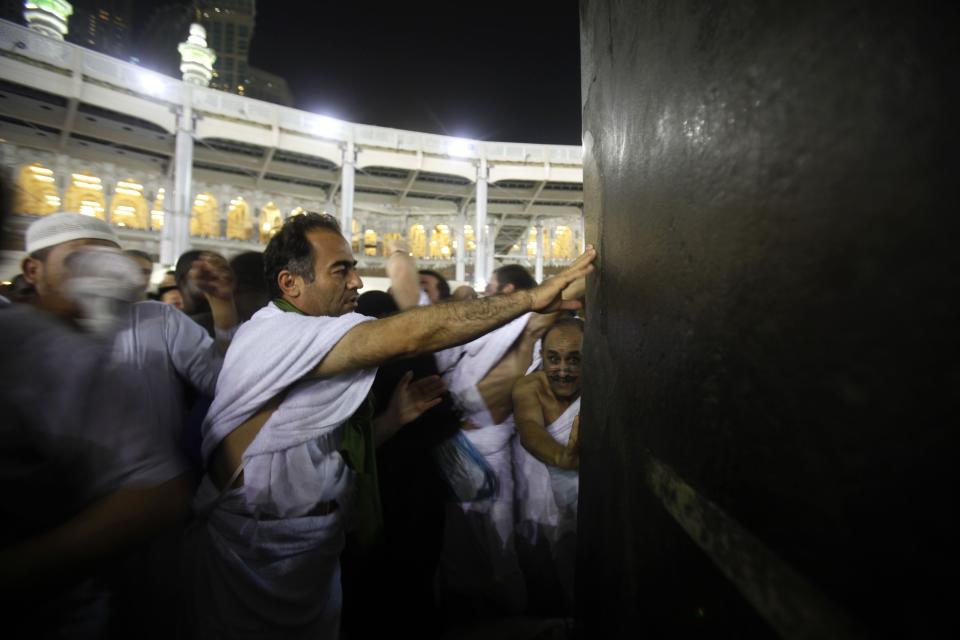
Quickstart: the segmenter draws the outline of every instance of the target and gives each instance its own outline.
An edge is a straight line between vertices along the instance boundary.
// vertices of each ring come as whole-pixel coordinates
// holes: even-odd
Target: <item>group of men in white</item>
[[[378,320],[355,312],[362,283],[350,248],[333,217],[311,213],[290,218],[268,244],[262,259],[271,302],[238,327],[230,268],[220,256],[203,255],[193,263],[188,284],[209,303],[215,329],[213,336],[171,305],[140,300],[146,284],[107,223],[88,216],[64,212],[36,220],[27,230],[23,275],[37,290],[33,305],[0,305],[0,331],[4,332],[1,405],[12,416],[1,432],[5,462],[46,455],[51,460],[33,469],[16,468],[21,481],[76,469],[55,470],[65,440],[80,441],[69,460],[90,480],[58,514],[1,541],[0,586],[4,592],[73,593],[102,560],[182,521],[184,498],[193,488],[177,450],[183,446],[187,407],[184,385],[213,398],[201,426],[203,468],[192,500],[194,519],[177,550],[183,568],[181,633],[198,637],[338,637],[341,622],[340,558],[347,530],[363,526],[365,514],[378,508],[362,488],[377,445],[438,403],[448,390],[462,414],[462,428],[435,450],[435,458],[451,490],[439,584],[454,593],[501,605],[504,612],[521,612],[527,602],[522,549],[547,548],[567,598],[571,598],[576,524],[582,321],[569,313],[579,309],[596,251],[590,247],[567,269],[538,285],[517,266],[493,273],[485,296],[475,300],[441,300],[423,290],[413,260],[403,246],[397,246],[387,266],[399,312]],[[382,413],[371,416],[368,397],[379,364],[422,354],[434,354],[440,376],[401,380]],[[58,596],[44,609],[35,597],[28,605],[53,620],[87,598]],[[104,618],[96,607],[77,618],[94,631]]]

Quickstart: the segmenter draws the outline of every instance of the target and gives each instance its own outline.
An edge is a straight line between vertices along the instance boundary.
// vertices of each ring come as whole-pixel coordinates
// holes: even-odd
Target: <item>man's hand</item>
[[[208,301],[217,300],[232,300],[234,295],[235,277],[225,258],[217,254],[205,252],[200,258],[194,261],[188,274],[188,280],[207,297]]]
[[[592,245],[588,245],[585,252],[564,271],[544,282],[536,288],[529,290],[532,305],[531,310],[541,313],[549,313],[562,310],[575,310],[581,308],[581,302],[577,299],[567,299],[568,295],[563,295],[566,289],[572,285],[571,298],[582,294],[580,285],[576,284],[594,269],[592,262],[596,257],[597,253]]]
[[[441,396],[446,390],[446,386],[440,377],[436,375],[428,376],[412,382],[413,372],[409,370],[400,380],[391,397],[387,410],[374,421],[375,442],[377,447],[394,435],[399,428],[415,420],[428,410],[441,402]]]
[[[564,469],[575,470],[579,468],[579,438],[580,418],[579,413],[574,421],[568,443],[559,456],[556,462],[556,466]]]
[[[396,253],[403,253],[409,256],[411,253],[411,248],[408,241],[404,238],[399,238],[388,241],[386,248],[386,255],[390,256]]]
[[[440,403],[442,394],[446,391],[446,386],[440,377],[436,375],[428,376],[412,382],[413,372],[409,370],[400,380],[391,398],[389,410],[395,417],[398,423],[402,426],[415,420],[427,410]]]

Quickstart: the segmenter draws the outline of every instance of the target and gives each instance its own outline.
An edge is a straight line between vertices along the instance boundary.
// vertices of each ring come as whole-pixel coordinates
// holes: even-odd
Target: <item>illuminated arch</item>
[[[451,242],[449,225],[444,224],[437,224],[431,231],[431,235],[429,245],[429,257],[435,258],[448,259],[451,255]]]
[[[261,208],[258,223],[258,227],[259,239],[261,243],[267,243],[276,234],[283,224],[283,218],[280,208],[271,201]]]
[[[387,251],[388,247],[392,241],[399,240],[403,237],[403,233],[390,232],[381,234],[380,239],[383,250],[385,253]]]
[[[364,254],[370,256],[374,256],[378,255],[377,233],[371,229],[367,229],[363,235],[363,242]]]
[[[16,198],[14,205],[14,210],[19,213],[42,216],[51,214],[61,210],[61,202],[53,171],[40,163],[33,163],[23,167],[18,175]]]
[[[112,224],[137,229],[147,229],[149,223],[148,206],[143,194],[144,188],[141,184],[131,179],[117,181],[110,209],[110,219]]]
[[[554,233],[554,240],[552,244],[552,259],[567,260],[571,260],[575,258],[576,254],[576,245],[572,230],[569,226],[560,225],[555,228]]]
[[[230,203],[227,214],[227,222],[226,235],[227,239],[246,240],[250,240],[251,230],[251,218],[248,205],[242,197],[238,197],[230,201]]]
[[[220,227],[219,214],[217,202],[214,196],[208,193],[201,193],[196,196],[192,209],[190,224],[190,235],[194,236],[211,237],[220,237]]]
[[[64,197],[64,210],[75,212],[105,220],[106,205],[103,193],[103,187],[101,179],[89,172],[72,173],[71,182]]]

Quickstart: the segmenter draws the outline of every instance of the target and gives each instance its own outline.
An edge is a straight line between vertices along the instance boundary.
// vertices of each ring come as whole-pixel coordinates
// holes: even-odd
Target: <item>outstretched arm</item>
[[[355,369],[370,368],[392,359],[429,353],[467,342],[529,311],[552,313],[565,309],[579,309],[580,301],[561,299],[565,287],[592,272],[596,251],[590,246],[587,250],[567,269],[534,289],[480,299],[420,307],[380,320],[362,323],[351,329],[329,353],[315,370],[316,376],[327,377]]]

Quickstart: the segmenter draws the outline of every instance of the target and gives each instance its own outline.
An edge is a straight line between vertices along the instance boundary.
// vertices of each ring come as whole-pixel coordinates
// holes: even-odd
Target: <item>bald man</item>
[[[583,321],[568,317],[557,320],[544,335],[542,345],[543,369],[529,374],[518,381],[513,390],[514,417],[522,445],[529,453],[547,466],[550,478],[550,492],[538,495],[531,491],[530,500],[553,501],[548,511],[556,514],[543,533],[549,541],[557,574],[568,600],[567,605],[572,603],[575,553],[578,491],[580,398],[582,379],[581,362],[583,339]]]

